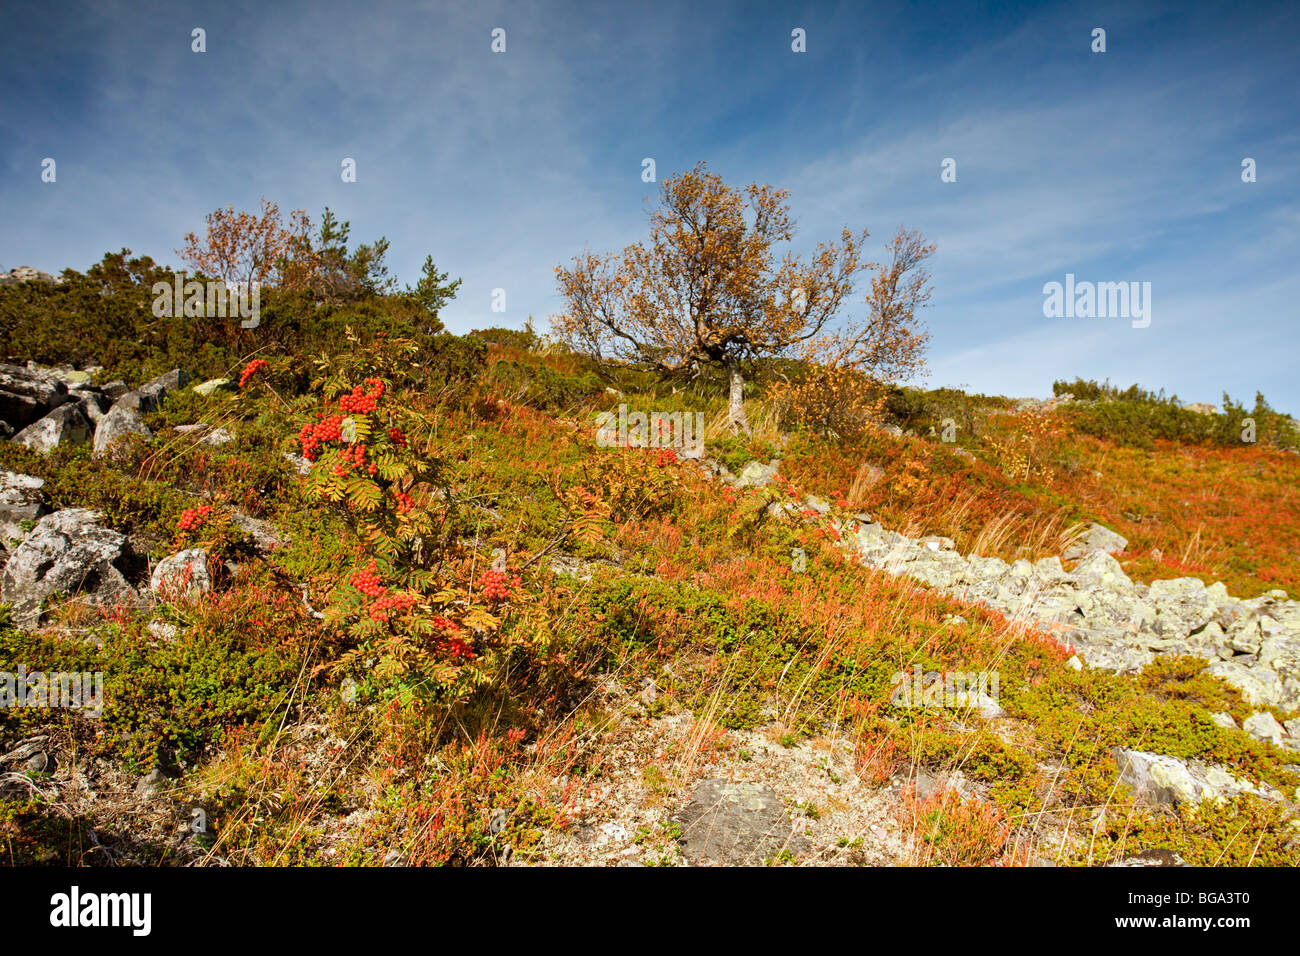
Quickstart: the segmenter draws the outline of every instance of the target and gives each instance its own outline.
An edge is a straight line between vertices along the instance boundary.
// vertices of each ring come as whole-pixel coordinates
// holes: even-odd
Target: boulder
[[[12,440],[43,454],[47,454],[63,444],[79,445],[87,443],[95,430],[79,404],[74,403],[58,406],[42,418],[23,429]]]
[[[158,411],[158,398],[156,394],[147,393],[142,390],[132,390],[125,393],[115,400],[112,409],[121,408],[132,411],[140,415],[152,413]]]
[[[1212,662],[1206,670],[1210,675],[1219,677],[1242,693],[1247,702],[1255,706],[1277,706],[1283,701],[1283,688],[1281,679],[1277,673],[1268,669],[1250,666],[1246,660],[1236,658]]]
[[[1117,533],[1097,523],[1093,523],[1090,527],[1075,538],[1067,547],[1062,557],[1067,560],[1079,558],[1096,551],[1111,553],[1121,552],[1127,547],[1128,541]]]
[[[70,509],[49,514],[40,519],[33,530],[10,555],[0,585],[0,600],[12,604],[14,623],[29,629],[39,624],[42,602],[52,595],[80,595],[99,604],[138,598],[127,579],[127,541],[126,536],[98,524],[99,514],[87,509]]]
[[[186,435],[198,434],[204,436],[199,440],[203,444],[216,447],[229,443],[234,440],[234,436],[227,428],[219,426],[215,427],[204,423],[180,424],[175,429],[178,433]]]
[[[24,521],[34,522],[48,512],[47,499],[42,489],[45,482],[42,478],[6,471],[0,471],[0,547],[8,547],[11,540],[21,541],[28,532],[21,527]]]
[[[132,434],[140,435],[148,439],[153,434],[140,418],[139,414],[130,408],[119,403],[101,418],[95,430],[93,455],[98,458],[107,454],[111,447]]]
[[[143,395],[153,399],[156,405],[160,406],[167,395],[178,391],[188,385],[192,377],[188,371],[180,368],[176,368],[153,379],[139,388],[139,392]]]
[[[112,406],[113,400],[106,395],[96,390],[75,390],[70,393],[77,397],[77,406],[92,424],[96,424]]]
[[[200,547],[181,551],[160,561],[154,569],[150,583],[151,590],[161,598],[170,599],[182,594],[188,597],[194,597],[211,591],[213,586],[209,553]]]

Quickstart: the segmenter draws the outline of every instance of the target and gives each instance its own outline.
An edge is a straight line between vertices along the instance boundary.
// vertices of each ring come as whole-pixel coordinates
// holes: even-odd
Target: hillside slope
[[[8,546],[0,656],[12,673],[102,674],[102,712],[35,706],[0,707],[0,857],[5,863],[460,864],[1086,864],[1177,858],[1196,865],[1296,864],[1300,766],[1300,610],[1283,592],[1294,589],[1296,455],[1266,441],[1247,447],[1153,436],[1149,449],[1103,433],[1086,403],[1029,409],[973,395],[899,393],[895,429],[829,438],[784,425],[758,394],[748,414],[756,433],[741,440],[713,426],[722,404],[708,389],[671,391],[634,371],[604,380],[580,359],[523,334],[491,330],[470,338],[410,334],[377,304],[300,323],[299,340],[241,355],[238,341],[194,350],[185,370],[169,371],[175,343],[103,368],[3,368],[15,433],[53,415],[41,441],[0,443]],[[706,423],[704,449],[603,447],[594,416],[620,404],[650,412],[699,411]],[[1129,539],[1124,550],[1056,561],[1094,521]],[[944,417],[966,426],[944,442]]]

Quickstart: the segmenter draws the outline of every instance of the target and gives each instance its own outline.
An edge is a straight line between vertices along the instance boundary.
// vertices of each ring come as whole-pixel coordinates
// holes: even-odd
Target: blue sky
[[[122,246],[175,266],[183,235],[219,206],[254,209],[262,196],[318,217],[324,205],[351,222],[355,241],[388,236],[390,266],[402,282],[415,282],[426,253],[465,284],[444,317],[452,331],[544,319],[559,308],[552,268],[586,248],[612,251],[646,235],[646,201],[658,187],[641,181],[641,159],[654,157],[660,179],[703,159],[730,183],[765,182],[790,189],[801,251],[847,226],[871,230],[874,255],[901,223],[935,241],[929,383],[1017,395],[1048,395],[1053,378],[1082,376],[1169,390],[1192,402],[1264,393],[1276,407],[1300,412],[1297,339],[1300,335],[1300,5],[1278,4],[970,4],[552,3],[8,3],[0,55],[0,265],[82,269]],[[1077,280],[1151,282],[1151,326],[1137,330],[1125,319],[1044,318],[1044,282]],[[40,182],[42,158],[57,159],[57,183]],[[1090,52],[1092,28],[1106,28],[1107,53]],[[207,30],[207,53],[190,52],[192,28]],[[357,160],[357,183],[340,181],[342,158]],[[940,182],[943,158],[957,160],[957,182]],[[1242,158],[1257,160],[1257,182],[1241,182]],[[492,289],[506,289],[506,313],[490,312]],[[493,28],[506,29],[506,53],[490,52]],[[807,53],[791,52],[793,28],[806,30]]]

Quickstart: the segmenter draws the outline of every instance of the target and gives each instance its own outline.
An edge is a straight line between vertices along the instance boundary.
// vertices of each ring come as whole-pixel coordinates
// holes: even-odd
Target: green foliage
[[[1249,409],[1224,394],[1223,411],[1217,414],[1197,412],[1170,401],[1117,399],[1079,405],[1070,403],[1061,410],[1072,426],[1082,433],[1142,448],[1152,448],[1158,439],[1190,444],[1211,444],[1225,446],[1239,446],[1251,438],[1247,429],[1249,422],[1254,423],[1254,440],[1291,448],[1300,447],[1300,436],[1290,418],[1273,410],[1261,394],[1257,394],[1254,409]]]
[[[245,724],[260,724],[284,704],[301,665],[293,643],[275,639],[286,635],[267,618],[293,622],[297,615],[268,613],[263,602],[250,592],[243,597],[197,609],[174,639],[159,642],[136,621],[102,624],[97,630],[101,643],[61,640],[58,635],[22,631],[0,624],[0,660],[24,662],[28,670],[103,673],[104,709],[98,724],[105,732],[94,735],[95,746],[120,754],[134,771],[144,772],[156,766],[193,761],[219,741],[226,729]],[[0,714],[1,720],[30,720],[50,713],[20,708]],[[254,617],[262,624],[250,627]]]
[[[579,376],[567,375],[540,361],[533,362],[498,360],[492,366],[489,379],[514,401],[555,413],[565,412],[603,395],[603,385],[595,373],[590,370]],[[478,336],[488,333],[473,333]]]
[[[1068,394],[1081,401],[1123,401],[1144,404],[1164,404],[1178,406],[1177,396],[1166,397],[1162,388],[1159,392],[1153,392],[1143,389],[1135,383],[1125,390],[1110,384],[1109,379],[1102,383],[1077,377],[1074,381],[1058,380],[1053,382],[1053,394],[1059,397]]]

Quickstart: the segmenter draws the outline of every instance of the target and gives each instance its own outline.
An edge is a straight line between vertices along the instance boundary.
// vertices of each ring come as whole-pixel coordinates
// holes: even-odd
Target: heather
[[[1171,849],[1189,862],[1295,865],[1292,805],[1244,796],[1171,808],[1145,800],[1117,781],[1117,747],[1214,764],[1248,784],[1292,795],[1300,783],[1294,753],[1240,729],[1259,712],[1290,722],[1295,712],[1254,702],[1195,660],[1169,655],[1134,674],[1082,667],[1065,633],[853,560],[849,522],[950,539],[956,551],[1013,560],[1059,555],[1080,526],[1098,521],[1129,539],[1119,563],[1137,581],[1198,575],[1244,597],[1297,587],[1297,469],[1287,424],[1259,399],[1260,441],[1231,443],[1220,423],[1189,430],[1159,395],[1103,391],[1027,406],[1007,398],[879,386],[866,404],[878,417],[832,422],[775,385],[794,365],[768,360],[751,368],[744,430],[735,429],[725,368],[684,382],[640,362],[601,363],[529,328],[447,335],[425,296],[365,285],[369,259],[331,297],[271,288],[256,331],[140,317],[154,266],[115,255],[58,286],[0,286],[6,354],[45,363],[99,361],[94,379],[135,385],[176,364],[225,383],[204,393],[181,387],[141,417],[152,433],[98,457],[84,444],[42,452],[0,442],[0,468],[42,479],[52,509],[94,508],[150,566],[190,548],[206,553],[212,586],[191,591],[188,579],[147,606],[49,599],[38,630],[0,623],[0,659],[33,669],[105,672],[107,707],[100,721],[58,710],[0,709],[0,750],[32,738],[98,782],[100,800],[55,799],[68,769],[34,769],[0,801],[3,863],[313,865],[549,863],[599,809],[601,792],[636,793],[654,819],[627,841],[638,860],[682,862],[668,807],[705,776],[764,761],[801,760],[831,788],[851,780],[885,807],[897,864],[1101,864],[1152,849]],[[602,447],[594,416],[622,402],[644,409],[703,412],[708,469],[668,448]],[[897,673],[998,672],[999,710],[908,708],[895,702]],[[815,836],[848,814],[839,795],[813,796],[790,811]],[[779,458],[779,480],[747,486],[719,479]],[[856,860],[865,836],[846,831],[828,842],[839,862]],[[792,851],[765,862],[810,863]],[[196,808],[210,825],[186,830]],[[201,440],[219,426],[230,441]]]

